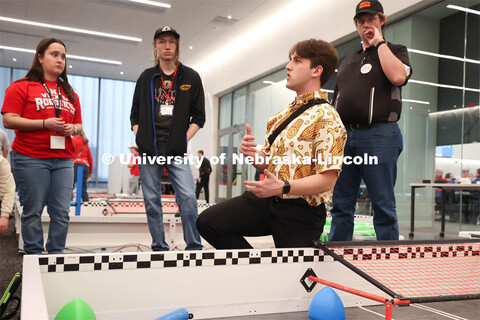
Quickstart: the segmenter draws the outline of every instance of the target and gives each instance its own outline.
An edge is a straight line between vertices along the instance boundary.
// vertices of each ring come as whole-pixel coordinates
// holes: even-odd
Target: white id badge
[[[160,114],[163,116],[172,116],[173,114],[173,105],[161,105],[160,108]]]
[[[65,149],[65,137],[63,136],[50,136],[50,148],[53,149]]]

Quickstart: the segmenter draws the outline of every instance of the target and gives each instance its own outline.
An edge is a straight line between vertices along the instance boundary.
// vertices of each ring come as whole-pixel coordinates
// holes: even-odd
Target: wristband
[[[283,179],[284,185],[282,189],[282,194],[288,194],[290,191],[290,187],[291,189],[290,182],[289,184],[288,180],[284,180]]]
[[[386,44],[386,41],[384,40],[379,42],[378,42],[376,46],[377,50],[382,44]]]

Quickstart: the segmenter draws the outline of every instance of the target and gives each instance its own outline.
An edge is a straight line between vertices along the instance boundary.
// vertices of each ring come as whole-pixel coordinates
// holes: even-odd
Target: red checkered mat
[[[326,244],[328,248],[347,261],[396,293],[404,297],[431,297],[480,294],[480,243],[428,244],[380,246],[366,244],[361,247],[330,247]]]

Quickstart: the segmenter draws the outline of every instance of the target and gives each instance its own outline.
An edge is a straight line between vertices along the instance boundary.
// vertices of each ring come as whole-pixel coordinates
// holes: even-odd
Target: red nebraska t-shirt
[[[55,112],[55,107],[49,95],[41,82],[23,81],[13,83],[7,88],[1,113],[16,113],[27,119],[45,119],[56,117]],[[74,150],[71,137],[65,137],[65,149],[50,149],[50,136],[63,136],[64,133],[46,129],[31,131],[23,131],[15,130],[15,138],[12,144],[12,149],[17,152],[30,157],[39,158],[74,158]],[[75,92],[75,103],[71,103],[65,93],[63,88],[61,88],[62,107],[60,117],[67,123],[82,123],[81,116],[81,109],[78,96]],[[58,89],[56,82],[44,80],[57,106],[59,99],[57,91]]]

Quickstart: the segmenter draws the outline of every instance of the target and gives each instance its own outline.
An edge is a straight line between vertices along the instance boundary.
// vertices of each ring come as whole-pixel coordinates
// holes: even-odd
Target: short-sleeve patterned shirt
[[[327,93],[323,91],[316,91],[299,96],[284,109],[273,116],[268,121],[265,141],[262,150],[269,159],[268,170],[281,180],[296,180],[329,170],[336,170],[339,175],[341,170],[343,161],[343,154],[347,136],[346,131],[340,117],[334,108],[326,103],[310,107],[291,122],[276,138],[271,146],[267,139],[280,124],[299,108],[313,99],[327,99]],[[312,206],[330,203],[332,199],[333,189],[320,194],[301,196]],[[288,195],[277,195],[284,199],[291,199],[300,197]],[[288,160],[286,161],[271,161],[279,158]]]

